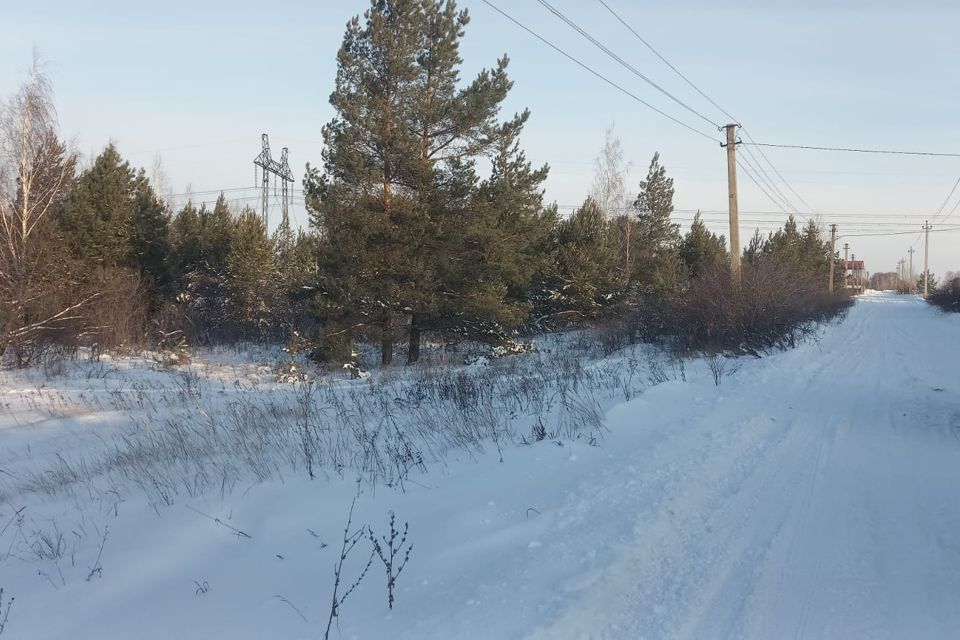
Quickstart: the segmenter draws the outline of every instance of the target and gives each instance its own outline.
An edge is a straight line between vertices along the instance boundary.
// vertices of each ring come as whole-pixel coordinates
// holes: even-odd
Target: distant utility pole
[[[897,263],[897,289],[899,290],[901,286],[904,282],[906,280],[904,264],[904,259],[900,258]]]
[[[848,256],[849,244],[845,242],[844,247],[844,288],[848,287],[847,286],[848,265],[849,266],[848,260]]]
[[[729,124],[724,127],[726,131],[726,144],[720,146],[725,146],[727,151],[728,177],[730,244],[731,255],[730,260],[731,271],[735,281],[739,284],[741,271],[738,211],[738,201],[736,167],[736,130],[739,125],[735,124]]]
[[[928,263],[929,245],[929,232],[931,227],[928,221],[925,221],[925,224],[923,228],[925,233],[924,266],[924,283],[923,296],[925,299],[928,297],[929,277]]]
[[[851,262],[853,263],[852,274],[851,273],[855,291],[858,287],[859,281],[859,273],[856,267],[856,253],[851,254]]]
[[[828,287],[830,293],[834,293],[834,276],[836,257],[836,251],[835,247],[837,231],[837,224],[831,224],[830,227],[831,232],[830,251],[830,262]]]
[[[912,247],[908,248],[909,260],[909,276],[908,283],[909,291],[913,291],[915,287],[913,265],[913,254],[916,250]]]

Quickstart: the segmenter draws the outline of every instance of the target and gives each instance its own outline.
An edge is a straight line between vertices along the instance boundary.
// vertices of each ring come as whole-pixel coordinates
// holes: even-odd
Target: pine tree
[[[671,221],[674,194],[673,179],[668,177],[665,169],[660,163],[659,153],[655,153],[651,161],[646,179],[640,183],[640,191],[634,203],[638,221],[634,247],[633,278],[637,288],[646,293],[661,293],[674,290],[681,285],[681,264],[676,250],[680,239],[679,225]]]
[[[142,168],[137,175],[134,186],[130,232],[130,249],[133,266],[145,276],[151,290],[158,296],[170,293],[172,284],[171,259],[171,247],[169,235],[169,214],[164,203],[157,197],[145,175]]]
[[[474,228],[492,235],[488,240],[478,242],[478,246],[487,247],[488,251],[477,260],[463,262],[464,275],[469,279],[471,273],[484,268],[490,270],[489,279],[504,283],[508,295],[495,301],[495,309],[523,311],[525,315],[546,302],[549,281],[554,275],[556,260],[555,228],[558,221],[556,206],[545,207],[543,200],[544,191],[543,184],[549,172],[547,165],[536,168],[526,159],[517,139],[525,119],[521,122],[509,123],[501,130],[490,177],[481,183],[476,193],[474,210],[485,215],[470,215]]]
[[[924,290],[925,279],[926,281],[928,293],[932,293],[938,289],[939,283],[937,278],[933,273],[921,271],[921,272],[916,282],[916,291],[922,294]]]
[[[679,225],[672,222],[674,188],[672,178],[667,177],[665,168],[660,164],[659,153],[655,153],[651,161],[646,179],[640,183],[640,191],[634,203],[640,223],[638,243],[650,253],[654,254],[664,248],[676,245],[679,238]]]
[[[698,210],[689,230],[680,242],[679,255],[689,278],[697,278],[702,274],[725,267],[727,256],[725,236],[718,236],[707,229]]]
[[[477,180],[473,162],[496,144],[498,110],[511,85],[506,75],[507,58],[501,58],[493,70],[484,70],[468,85],[459,88],[459,40],[469,19],[466,11],[457,11],[455,3],[430,0],[373,0],[362,25],[358,17],[350,22],[338,58],[337,86],[330,100],[338,115],[324,128],[324,174],[309,169],[305,184],[313,220],[323,235],[321,293],[328,321],[366,329],[381,340],[383,364],[390,364],[398,325],[408,324],[411,360],[416,360],[421,331],[449,325],[451,288],[449,262],[464,237],[465,212]],[[513,121],[520,124],[526,116],[519,115]]]
[[[235,220],[230,238],[230,248],[226,260],[226,307],[228,315],[244,337],[266,338],[271,328],[271,308],[276,296],[276,273],[274,261],[274,246],[261,217],[250,209],[246,209]]]
[[[617,252],[608,241],[608,229],[603,210],[589,197],[569,218],[560,222],[557,228],[557,274],[552,294],[555,317],[571,317],[583,320],[594,319],[615,305],[626,286],[626,282],[619,276]]]
[[[757,264],[763,255],[765,240],[760,233],[759,229],[755,229],[755,232],[746,246],[743,250],[742,255],[742,260],[744,264],[752,265]]]
[[[224,196],[221,194],[212,210],[203,205],[198,209],[189,201],[177,214],[171,224],[172,258],[179,301],[188,314],[192,326],[198,333],[193,337],[207,343],[226,337],[224,330],[237,325],[231,322],[234,313],[227,308],[228,258],[234,233],[234,222]]]
[[[224,194],[220,193],[212,211],[202,207],[199,213],[200,227],[200,236],[204,262],[209,270],[216,272],[221,271],[225,268],[227,256],[230,251],[232,232],[234,222]]]
[[[76,180],[61,217],[61,224],[73,253],[90,265],[130,266],[133,262],[131,238],[133,234],[133,195],[135,191],[136,175],[129,163],[123,160],[114,145],[110,144]]]
[[[288,249],[282,252],[277,248],[275,267],[277,278],[277,299],[274,304],[273,316],[287,333],[297,330],[302,330],[304,326],[310,324],[308,319],[309,299],[313,295],[318,273],[317,255],[319,240],[315,234],[302,231],[292,235]]]
[[[73,254],[88,266],[120,267],[137,271],[144,277],[154,294],[161,295],[167,292],[171,281],[170,267],[169,216],[165,206],[155,194],[143,170],[136,172],[120,155],[115,146],[110,144],[95,160],[92,166],[78,177],[59,217],[60,227]]]
[[[190,275],[200,267],[203,261],[200,218],[197,208],[190,201],[174,216],[170,226],[170,235],[172,248],[171,261],[171,266],[177,280],[179,289],[185,289]]]
[[[509,122],[498,128],[495,135],[497,140],[490,177],[474,188],[474,180],[469,177],[448,182],[444,187],[458,189],[443,196],[441,214],[450,225],[447,239],[440,248],[445,258],[438,262],[437,279],[442,284],[444,295],[438,297],[430,315],[420,319],[420,326],[490,342],[508,340],[513,328],[525,321],[533,307],[533,300],[542,295],[552,263],[550,255],[551,234],[556,218],[556,209],[543,206],[543,184],[549,167],[534,168],[521,150],[517,139],[528,115],[524,112],[520,119]],[[409,362],[416,361],[418,339],[410,342]]]

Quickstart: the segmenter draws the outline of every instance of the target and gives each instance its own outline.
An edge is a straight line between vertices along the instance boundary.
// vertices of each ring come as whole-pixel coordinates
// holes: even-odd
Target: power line
[[[888,219],[886,218],[907,219],[917,219],[918,223],[923,220],[929,218],[928,214],[873,213],[851,212],[844,213],[840,212],[797,212],[802,216],[813,216],[820,215],[832,218],[856,218],[862,221],[869,222],[871,218]],[[721,210],[693,209],[676,209],[675,211],[693,212],[698,211],[705,215],[727,215],[727,212]],[[758,210],[741,211],[741,215],[765,215],[782,213],[780,211]]]
[[[703,91],[645,39],[629,24],[604,0],[598,0],[603,7],[626,28],[659,59],[688,85],[733,122],[740,123],[739,119],[734,116]],[[809,209],[815,209],[804,200],[761,149],[758,148],[758,152],[793,195],[805,206]],[[749,140],[753,143],[753,139],[748,130],[741,125],[741,129]],[[790,208],[798,209],[784,197]],[[766,174],[760,162],[756,161],[759,168]],[[767,176],[772,184],[772,179]]]
[[[914,231],[904,231],[900,232],[883,232],[873,233],[851,234],[846,234],[837,237],[859,237],[882,236],[913,235]],[[935,229],[931,229],[929,233],[944,232],[951,232],[960,231],[960,226],[956,227],[950,227]]]
[[[748,144],[752,146],[778,148],[828,151],[837,152],[847,152],[871,154],[884,154],[918,156],[949,157],[960,157],[960,153],[948,153],[917,151],[867,149],[840,147],[832,147],[805,145],[765,143],[759,142],[747,142],[741,144]]]
[[[814,209],[794,188],[786,179],[767,156],[761,147],[757,147],[757,151],[766,161],[780,179],[797,199],[810,210]],[[744,134],[751,143],[755,142],[747,129],[743,127],[740,127]],[[743,148],[747,151],[746,147]]]
[[[741,160],[742,159],[737,159],[737,164],[743,172],[772,203],[779,208],[782,213],[789,213],[783,207],[760,183],[752,174]]]
[[[947,219],[951,218],[953,214],[957,211],[958,207],[960,207],[960,199],[958,199],[958,200],[954,205],[950,211],[942,220],[942,221],[946,221]]]
[[[917,224],[929,218],[929,214],[917,213],[882,213],[860,212],[820,212],[798,211],[797,216],[820,216],[832,218],[852,218],[851,223],[879,223],[888,224],[888,219],[907,220],[917,219]],[[698,208],[686,209],[676,208],[673,213],[699,213],[705,216],[715,215],[720,216],[727,216],[728,212],[718,209],[708,209]],[[749,216],[754,215],[779,215],[785,212],[781,209],[776,210],[748,210],[740,211],[741,215]],[[581,208],[581,204],[557,204],[557,208],[570,210]],[[627,207],[617,210],[622,213],[631,212],[631,208]],[[905,222],[900,224],[908,225],[912,223]]]
[[[645,101],[612,80],[603,75],[544,38],[505,12],[488,0],[482,0],[485,4],[510,21],[551,48],[590,73],[646,107],[675,123],[713,142],[720,143],[720,140],[689,125]]]
[[[779,197],[781,202],[785,205],[787,209],[791,209],[799,214],[799,209],[790,202],[783,194],[773,181],[757,159],[747,148],[743,149],[748,153],[740,158],[752,169],[759,174],[758,175],[765,183],[770,190]]]
[[[732,121],[739,122],[739,120],[732,115],[712,99],[682,73],[663,56],[619,15],[603,0],[598,0],[607,10],[610,13],[656,56],[682,79],[692,88]]]
[[[958,186],[960,186],[960,176],[957,180],[953,185],[947,197],[934,214],[932,219],[935,221],[941,214],[953,196],[956,191]],[[960,200],[957,201],[960,203]]]
[[[635,68],[579,26],[562,12],[557,9],[546,0],[537,0],[540,4],[614,60],[677,104],[706,122],[719,129],[720,125],[688,105]]]

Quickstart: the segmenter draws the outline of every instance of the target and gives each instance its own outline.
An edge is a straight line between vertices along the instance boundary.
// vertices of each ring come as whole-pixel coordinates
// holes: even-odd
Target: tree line
[[[549,168],[528,161],[519,142],[530,111],[502,117],[502,106],[512,88],[506,56],[462,82],[460,44],[470,17],[451,0],[373,0],[368,12],[349,21],[337,58],[332,120],[323,127],[324,149],[320,166],[307,166],[304,184],[310,227],[270,231],[253,209],[231,210],[223,194],[212,208],[190,203],[175,209],[159,195],[143,169],[132,167],[111,144],[81,171],[75,154],[58,138],[51,87],[39,69],[3,107],[0,139],[4,152],[0,174],[0,351],[24,364],[48,345],[118,348],[181,336],[198,345],[249,339],[276,342],[298,336],[318,359],[348,361],[357,339],[379,344],[382,364],[391,364],[401,350],[409,364],[419,361],[425,337],[501,344],[533,332],[633,318],[632,335],[667,333],[679,310],[704,281],[746,295],[762,272],[767,287],[782,286],[784,274],[818,296],[825,292],[831,256],[820,229],[812,222],[802,227],[791,217],[777,233],[756,234],[744,250],[744,287],[730,282],[725,238],[710,232],[698,215],[685,235],[672,219],[674,186],[658,154],[654,154],[645,178],[627,198],[620,145],[609,133],[598,163],[597,184],[581,206],[565,217],[543,197]]]

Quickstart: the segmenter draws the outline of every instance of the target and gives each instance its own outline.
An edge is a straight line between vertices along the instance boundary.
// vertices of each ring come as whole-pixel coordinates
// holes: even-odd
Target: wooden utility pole
[[[924,279],[923,296],[925,299],[928,297],[929,277],[928,263],[929,245],[929,232],[931,227],[928,221],[925,221],[925,224],[923,228],[925,232],[924,266]]]
[[[909,260],[909,269],[908,290],[912,292],[915,286],[914,278],[913,263],[913,254],[916,250],[912,247],[908,248]]]
[[[859,281],[859,274],[858,270],[856,266],[856,253],[851,254],[851,261],[853,264],[852,273],[852,277],[854,285],[854,290],[858,289]]]
[[[836,257],[836,251],[835,247],[837,231],[837,224],[831,224],[830,227],[831,232],[830,255],[829,282],[828,284],[829,292],[834,293],[834,276]]]
[[[845,289],[847,288],[848,280],[847,282],[848,270],[848,256],[849,244],[845,242],[844,247],[844,276],[843,280]]]
[[[735,124],[729,124],[725,126],[726,132],[726,142],[725,146],[727,151],[728,175],[728,197],[730,237],[730,260],[731,272],[735,282],[739,283],[741,270],[738,211],[738,201],[736,167],[736,130],[739,125]]]

